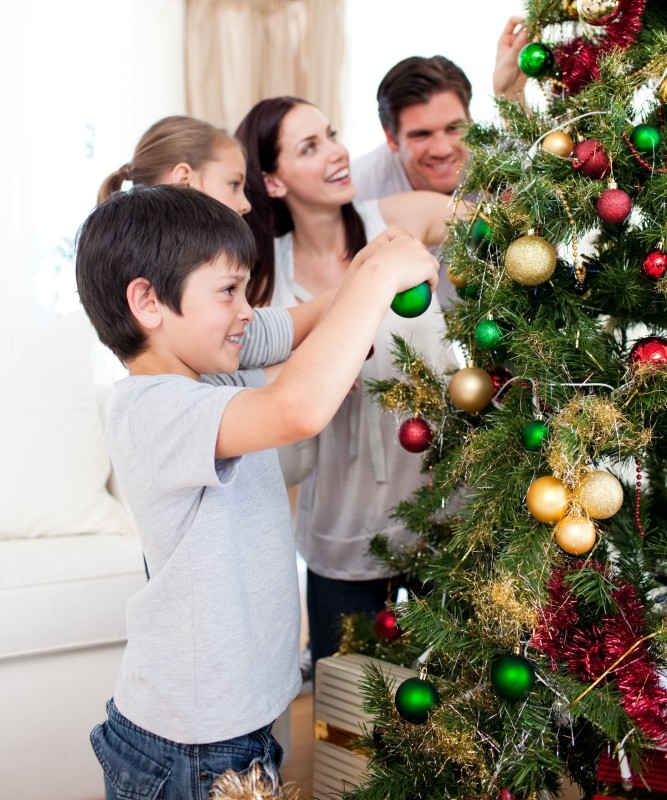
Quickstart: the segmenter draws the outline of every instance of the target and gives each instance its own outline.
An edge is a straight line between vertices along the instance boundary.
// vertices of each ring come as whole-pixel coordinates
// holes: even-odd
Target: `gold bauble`
[[[621,483],[615,476],[603,470],[594,470],[587,474],[575,489],[575,498],[585,513],[595,519],[608,519],[618,512],[623,503],[624,495]]]
[[[619,10],[620,0],[577,0],[576,5],[577,12],[582,21],[595,25],[601,25],[612,20]]]
[[[555,130],[546,135],[542,141],[542,148],[544,151],[557,156],[569,158],[574,150],[574,143],[571,137],[563,131],[559,130]]]
[[[571,515],[563,518],[559,521],[555,528],[555,538],[558,545],[566,552],[572,555],[581,555],[586,553],[594,546],[596,539],[596,534],[594,524],[587,517],[576,515]]]
[[[518,283],[527,286],[536,286],[548,280],[555,270],[557,259],[556,251],[544,238],[530,234],[513,241],[507,250],[505,258],[505,268],[509,276]]]
[[[544,523],[556,523],[566,514],[570,495],[569,491],[559,479],[553,476],[544,476],[537,479],[530,485],[526,497],[526,503],[530,512],[535,518]]]
[[[576,5],[576,0],[563,0],[563,10],[570,16],[574,17],[578,16],[578,13]]]
[[[661,83],[658,89],[658,96],[662,103],[667,104],[667,78],[661,82]]]
[[[479,368],[469,367],[457,371],[450,380],[448,389],[451,402],[458,408],[471,414],[482,410],[489,404],[495,392],[493,380],[487,372]]]
[[[450,282],[456,287],[462,288],[467,287],[468,283],[467,279],[454,272],[450,268],[447,271],[447,276]]]

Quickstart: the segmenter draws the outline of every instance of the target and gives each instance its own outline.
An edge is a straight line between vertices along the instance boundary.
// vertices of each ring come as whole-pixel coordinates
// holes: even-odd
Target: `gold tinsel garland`
[[[443,388],[442,384],[428,364],[422,358],[414,357],[406,366],[406,380],[396,382],[392,388],[382,394],[380,401],[381,405],[384,410],[399,412],[409,412],[417,416],[437,419],[441,412],[443,396]]]
[[[212,800],[300,800],[301,795],[297,788],[289,784],[281,786],[274,782],[259,765],[255,764],[250,771],[244,774],[239,774],[230,769],[226,770],[214,780],[208,797]]]
[[[480,586],[475,589],[472,601],[478,621],[487,630],[502,630],[502,640],[509,638],[518,642],[523,632],[534,629],[537,619],[536,609],[522,595],[519,587],[515,578],[505,575]]]
[[[589,396],[574,397],[551,421],[552,435],[548,458],[548,462],[553,475],[575,485],[590,468],[590,457],[596,460],[604,447],[612,445],[617,449],[628,453],[639,452],[647,446],[651,438],[651,432],[647,430],[632,430],[627,419],[618,406],[608,400]],[[571,445],[574,436],[577,446],[576,451]]]

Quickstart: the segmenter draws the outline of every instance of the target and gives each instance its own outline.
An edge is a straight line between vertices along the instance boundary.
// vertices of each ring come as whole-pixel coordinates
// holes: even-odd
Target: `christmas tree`
[[[380,536],[373,543],[373,553],[422,582],[424,589],[396,607],[399,632],[370,639],[347,620],[347,646],[399,662],[420,653],[421,676],[399,686],[395,697],[383,669],[368,668],[361,691],[374,724],[361,744],[369,755],[369,781],[345,795],[350,800],[465,798],[542,798],[556,796],[564,779],[577,783],[586,797],[595,795],[597,766],[603,753],[617,764],[626,783],[646,771],[646,754],[667,747],[667,710],[665,597],[667,576],[667,3],[660,0],[528,0],[525,18],[533,39],[518,60],[536,92],[531,107],[499,100],[497,124],[472,124],[465,137],[472,157],[460,194],[480,199],[472,219],[454,225],[443,257],[460,298],[446,314],[449,338],[461,347],[468,365],[452,375],[439,375],[405,342],[395,339],[397,378],[371,386],[378,402],[403,422],[400,441],[413,450],[423,449],[428,483],[394,511],[415,534],[415,548],[390,553]]]

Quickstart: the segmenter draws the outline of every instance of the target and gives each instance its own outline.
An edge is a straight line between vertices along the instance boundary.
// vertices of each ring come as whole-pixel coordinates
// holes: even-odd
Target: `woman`
[[[446,222],[456,213],[467,214],[464,204],[457,206],[449,196],[430,192],[411,192],[354,205],[355,191],[349,171],[349,156],[321,111],[306,101],[289,96],[261,101],[247,114],[235,134],[246,148],[248,175],[247,192],[253,208],[246,218],[254,232],[259,253],[249,292],[255,304],[293,306],[338,286],[354,254],[382,229],[392,224],[409,231],[428,245],[439,245],[446,236]],[[338,650],[340,615],[354,612],[377,615],[389,598],[387,567],[367,554],[370,536],[382,531],[394,546],[413,538],[399,522],[390,518],[391,508],[421,485],[420,458],[401,449],[396,440],[395,419],[380,412],[363,390],[351,393],[328,428],[319,435],[316,466],[299,491],[296,531],[298,548],[307,563],[307,601],[313,662]],[[389,312],[359,379],[386,379],[392,375],[391,334],[395,332],[407,339],[440,370],[461,366],[454,352],[442,343],[444,327],[435,295],[428,311],[409,321]],[[341,330],[341,347],[345,338],[355,333]]]

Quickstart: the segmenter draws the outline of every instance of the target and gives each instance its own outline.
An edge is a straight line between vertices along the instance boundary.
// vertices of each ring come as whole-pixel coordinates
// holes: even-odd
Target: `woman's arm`
[[[469,218],[472,208],[463,200],[454,200],[452,196],[430,191],[416,190],[384,197],[378,200],[378,207],[381,215],[388,224],[398,226],[408,231],[429,247],[440,245],[448,236],[448,223],[455,218]]]

